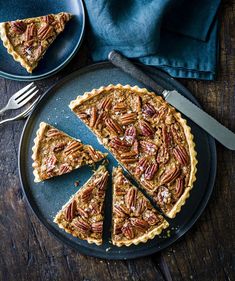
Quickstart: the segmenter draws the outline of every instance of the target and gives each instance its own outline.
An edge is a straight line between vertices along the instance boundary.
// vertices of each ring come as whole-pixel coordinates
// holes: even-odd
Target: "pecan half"
[[[181,172],[179,167],[178,166],[174,166],[176,167],[173,167],[169,169],[163,173],[160,180],[162,185],[163,184],[164,184],[172,182],[180,175],[180,171]]]
[[[139,122],[139,126],[141,131],[143,135],[149,137],[153,137],[154,133],[154,130],[149,123],[143,120],[140,120]]]
[[[85,188],[81,194],[81,198],[83,201],[87,201],[91,196],[92,192],[94,188],[93,186],[90,186],[86,188],[86,190]]]
[[[139,176],[142,175],[148,166],[148,159],[144,157],[140,159],[135,171],[135,174]]]
[[[137,161],[138,161],[137,154],[135,151],[131,151],[129,152],[125,152],[120,155],[121,159],[123,163],[133,163]]]
[[[111,118],[107,118],[105,121],[105,123],[109,130],[110,131],[115,134],[119,134],[124,132],[123,131],[121,127],[118,123],[118,122],[114,120]]]
[[[59,173],[60,175],[70,172],[72,170],[72,166],[71,168],[67,163],[65,163],[61,165],[60,168]]]
[[[175,123],[171,125],[171,130],[174,140],[177,144],[181,144],[184,140],[184,133],[182,127],[178,124],[180,123]]]
[[[142,108],[142,111],[146,116],[151,117],[156,114],[156,110],[155,109],[150,103],[146,103]]]
[[[150,225],[156,225],[159,221],[159,219],[157,215],[155,215],[157,214],[149,210],[146,210],[143,214],[143,219]]]
[[[168,150],[163,144],[159,149],[157,155],[156,160],[160,165],[161,163],[165,164],[169,161],[170,157]]]
[[[97,109],[94,107],[92,107],[91,112],[90,120],[89,125],[90,127],[94,127],[97,120],[98,114],[97,113]]]
[[[139,144],[138,140],[135,140],[132,147],[134,153],[135,152],[137,155],[139,152]]]
[[[101,102],[99,106],[99,108],[104,110],[107,111],[111,108],[112,104],[112,100],[111,97],[105,97]]]
[[[168,108],[165,106],[161,106],[158,110],[158,117],[159,119],[163,119],[166,115],[168,112]]]
[[[175,187],[175,191],[174,194],[176,198],[178,198],[182,195],[184,187],[184,178],[180,178],[176,179]]]
[[[54,22],[54,18],[53,15],[49,14],[50,15],[43,16],[42,18],[44,22],[48,24],[52,24]]]
[[[65,155],[67,155],[67,156],[71,154],[75,153],[81,149],[82,145],[83,144],[79,142],[74,140],[75,141],[70,142],[64,150]]]
[[[53,27],[48,25],[49,24],[42,26],[41,26],[38,31],[38,37],[40,40],[44,40],[48,38],[52,35],[53,29]]]
[[[104,191],[108,181],[108,171],[106,171],[101,177],[94,182],[94,185],[96,185],[98,189],[98,195],[101,196],[104,194]]]
[[[133,188],[131,188],[131,190],[130,188],[125,196],[125,203],[128,209],[130,209],[134,208],[136,203],[137,197],[137,190]]]
[[[113,106],[113,110],[116,112],[126,112],[127,110],[126,104],[122,102],[123,103],[119,103]]]
[[[133,112],[131,113],[127,113],[121,116],[120,117],[119,119],[121,124],[123,125],[127,125],[135,122],[137,118],[137,113]]]
[[[126,222],[128,223],[125,223],[121,229],[122,232],[127,239],[133,239],[135,235],[133,227],[130,223]]]
[[[56,159],[55,155],[54,155],[50,156],[50,157],[46,159],[46,168],[47,172],[49,172],[53,171],[54,167],[55,169],[55,164],[57,163],[57,159]]]
[[[162,132],[163,142],[166,147],[169,148],[173,146],[173,140],[172,135],[170,131],[168,133],[168,128],[165,124],[162,129]]]
[[[116,137],[112,139],[109,144],[110,146],[118,151],[120,151],[125,152],[130,151],[131,147],[132,146],[123,140],[121,140],[117,137]]]
[[[26,23],[25,23],[22,21],[14,21],[11,23],[11,27],[13,31],[14,32],[18,34],[23,34],[25,31],[27,26]]]
[[[75,200],[74,200],[66,207],[65,212],[65,217],[66,221],[70,221],[69,222],[73,220],[76,214],[76,212],[77,204]]]
[[[156,154],[158,149],[156,145],[154,143],[147,141],[143,141],[145,140],[141,141],[140,140],[140,145],[143,151],[144,152],[149,155],[154,155]]]
[[[145,171],[144,176],[146,180],[152,180],[154,177],[158,169],[158,165],[156,164],[149,164]]]
[[[117,217],[124,218],[128,213],[129,215],[129,210],[123,205],[115,205],[113,210]]]
[[[97,151],[93,148],[91,146],[87,146],[87,148],[86,148],[89,154],[93,161],[99,161],[103,157],[101,153]]]
[[[63,150],[65,148],[66,144],[65,142],[61,142],[61,143],[56,144],[53,149],[54,152],[58,152]]]
[[[145,220],[138,218],[131,218],[131,224],[139,230],[142,231],[144,231],[149,228],[149,226],[148,222],[145,221]]]
[[[52,128],[54,129],[49,129],[46,134],[47,137],[54,137],[61,136],[62,133],[56,129]]]
[[[81,217],[88,218],[88,215],[86,211],[85,211],[81,208],[77,206],[77,212]]]
[[[137,216],[142,214],[146,208],[146,202],[143,198],[139,198],[136,203],[135,211],[135,215],[137,215]]]
[[[179,146],[176,146],[173,150],[173,154],[178,162],[183,165],[187,165],[189,160],[189,157],[187,152],[185,148],[181,146],[177,145]]]
[[[131,144],[133,144],[134,140],[135,140],[137,135],[137,131],[134,125],[130,125],[125,131],[125,132],[124,136],[126,141]]]
[[[171,193],[169,191],[165,186],[160,186],[158,189],[157,197],[157,201],[160,205],[169,204],[171,203],[172,199]]]
[[[114,234],[117,235],[122,233],[123,221],[122,220],[120,221],[116,221],[118,220],[114,221],[113,230]]]
[[[92,232],[100,234],[102,234],[103,228],[103,222],[101,221],[97,222],[92,223],[91,227],[92,231]]]
[[[26,41],[30,41],[31,39],[37,35],[37,30],[35,24],[31,23],[32,24],[28,25],[25,33],[25,39]]]
[[[98,116],[98,117],[94,126],[95,128],[99,127],[97,126],[101,124],[102,126],[104,121],[105,123],[105,121],[108,117],[108,116],[107,112],[102,111]]]
[[[80,219],[75,220],[73,223],[74,227],[78,229],[81,232],[85,234],[89,233],[91,229],[91,228],[90,224],[86,221],[80,218]]]

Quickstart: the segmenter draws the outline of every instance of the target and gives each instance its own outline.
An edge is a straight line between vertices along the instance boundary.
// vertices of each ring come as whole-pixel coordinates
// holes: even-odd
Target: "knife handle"
[[[188,117],[212,136],[219,142],[226,147],[231,150],[235,150],[235,134],[220,123],[204,111],[194,104],[189,100],[174,90],[175,91],[163,91],[163,95],[166,101],[182,112]]]
[[[121,69],[132,77],[151,88],[153,90],[158,94],[161,95],[164,90],[164,89],[155,82],[152,78],[147,75],[126,58],[115,50],[114,50],[110,52],[108,56],[109,61],[113,63],[112,64]]]

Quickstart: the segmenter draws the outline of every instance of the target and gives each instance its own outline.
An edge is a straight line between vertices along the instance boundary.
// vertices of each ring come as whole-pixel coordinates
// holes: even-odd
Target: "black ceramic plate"
[[[189,124],[195,137],[196,148],[198,155],[198,165],[197,180],[192,191],[190,196],[182,210],[171,223],[169,237],[166,232],[147,243],[134,246],[118,248],[109,243],[109,232],[111,216],[111,180],[106,197],[104,242],[102,246],[96,246],[75,238],[66,233],[57,227],[53,222],[53,218],[64,204],[78,189],[73,186],[76,180],[80,180],[80,186],[88,179],[92,172],[90,167],[86,167],[82,168],[65,175],[37,184],[33,183],[32,164],[31,156],[32,152],[33,141],[40,122],[43,121],[48,122],[69,134],[80,139],[85,143],[89,143],[101,151],[105,151],[94,136],[74,114],[68,109],[68,104],[79,95],[103,85],[122,83],[121,84],[137,85],[143,88],[143,85],[110,64],[108,63],[101,63],[84,68],[70,75],[48,90],[39,103],[37,107],[27,121],[23,132],[20,145],[19,162],[20,177],[24,191],[30,205],[35,213],[44,225],[60,240],[82,253],[93,256],[110,259],[129,259],[152,254],[165,248],[173,243],[187,231],[191,228],[203,211],[208,201],[213,189],[216,171],[216,152],[214,140],[195,124],[189,120]],[[145,67],[146,72],[154,77],[155,80],[163,87],[170,89],[176,89],[197,104],[198,104],[191,94],[181,85],[167,75],[155,69]],[[118,163],[109,154],[109,170]]]
[[[77,51],[81,43],[84,32],[85,22],[85,15],[82,0],[22,0],[18,1],[14,0],[0,0],[0,21],[7,21],[32,17],[40,16],[52,13],[58,13],[63,11],[73,13],[73,18],[67,24],[63,33],[59,35],[50,47],[36,69],[30,74],[17,62],[9,55],[3,45],[0,39],[0,76],[10,79],[25,81],[33,81],[47,77],[55,73],[65,66],[70,61]]]

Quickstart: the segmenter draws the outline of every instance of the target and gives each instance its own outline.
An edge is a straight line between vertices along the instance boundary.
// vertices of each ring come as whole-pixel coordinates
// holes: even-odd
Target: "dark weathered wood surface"
[[[0,281],[17,280],[68,280],[93,280],[146,280],[150,281],[155,280],[211,280],[215,281],[230,280],[235,280],[234,271],[234,258],[233,254],[235,250],[234,239],[234,218],[235,212],[234,208],[235,162],[235,153],[225,149],[222,145],[217,145],[218,153],[218,173],[215,188],[211,199],[204,213],[193,228],[182,238],[173,245],[159,254],[131,261],[106,261],[84,256],[58,242],[45,228],[34,215],[25,201],[19,182],[17,163],[18,145],[24,121],[19,121],[1,127],[0,132]],[[212,82],[181,80],[183,84],[191,90],[202,104],[205,110],[235,132],[235,1],[223,1],[220,13],[221,23],[220,39],[221,45],[219,74],[217,80]],[[82,49],[68,66],[58,74],[45,80],[37,82],[38,86],[43,90],[73,70],[75,70],[89,62],[87,55],[86,42],[84,42]],[[13,93],[25,84],[0,78],[0,106],[2,107]]]

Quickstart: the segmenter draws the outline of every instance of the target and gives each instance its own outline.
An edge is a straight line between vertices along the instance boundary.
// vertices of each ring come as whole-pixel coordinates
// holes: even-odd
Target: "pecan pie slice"
[[[124,245],[128,246],[132,244],[138,245],[141,242],[145,242],[149,239],[153,239],[157,235],[161,233],[163,229],[167,228],[169,225],[165,219],[155,210],[148,199],[124,176],[120,167],[113,169],[113,218],[112,239],[112,243],[115,245],[120,246]]]
[[[108,178],[108,172],[104,166],[100,166],[96,172],[92,176],[75,194],[62,208],[55,217],[54,222],[58,224],[58,226],[74,236],[87,241],[89,243],[94,243],[98,245],[102,245],[103,221],[103,208],[105,195],[105,191],[107,186]]]
[[[69,136],[63,132],[48,124],[44,122],[41,122],[39,128],[36,138],[34,140],[35,145],[32,147],[33,153],[32,158],[34,162],[33,163],[35,182],[39,182],[48,179],[52,177],[61,175],[67,173],[84,165],[91,165],[103,159],[108,154],[104,154],[99,151],[95,150],[92,146],[83,144],[80,140],[75,139]]]
[[[153,198],[166,215],[172,218],[180,211],[186,200],[196,178],[196,153],[194,147],[193,136],[189,127],[186,122],[177,111],[159,96],[154,93],[137,87],[125,86],[119,84],[99,88],[86,93],[70,103],[70,107],[79,118],[95,133],[98,138],[105,146]]]
[[[51,14],[44,16],[19,20],[11,21],[0,23],[0,37],[2,40],[4,45],[7,49],[8,53],[12,55],[15,61],[18,61],[30,74],[37,67],[38,63],[42,58],[45,53],[49,47],[56,38],[64,29],[66,24],[71,18],[71,14],[64,12],[57,14]]]

